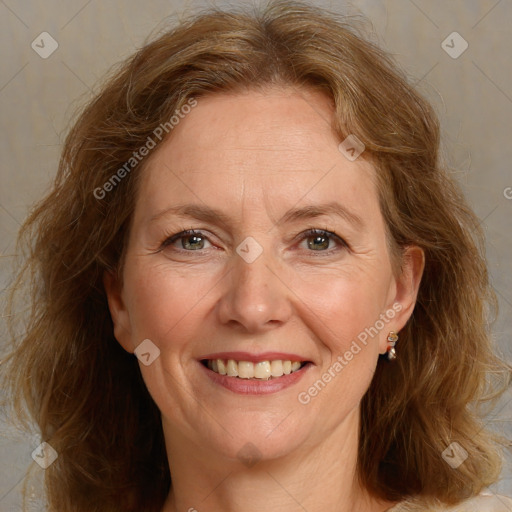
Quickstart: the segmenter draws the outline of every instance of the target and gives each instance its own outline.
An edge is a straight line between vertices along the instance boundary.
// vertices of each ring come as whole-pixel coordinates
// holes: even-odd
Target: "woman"
[[[141,49],[119,69],[81,115],[67,138],[53,190],[34,210],[21,231],[28,255],[17,285],[30,274],[32,307],[23,338],[9,359],[7,378],[17,407],[24,401],[41,430],[49,508],[56,511],[224,511],[235,510],[371,512],[420,510],[510,510],[510,499],[481,494],[499,475],[500,458],[495,440],[483,427],[476,405],[503,388],[486,384],[486,371],[509,379],[509,367],[493,353],[485,311],[496,300],[488,284],[479,223],[438,159],[439,125],[430,105],[411,88],[387,55],[359,35],[354,22],[299,2],[276,2],[257,14],[215,11],[190,18]]]

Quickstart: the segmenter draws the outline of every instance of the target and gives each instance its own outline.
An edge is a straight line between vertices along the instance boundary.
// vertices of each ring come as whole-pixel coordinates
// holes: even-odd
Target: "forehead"
[[[301,199],[308,203],[339,201],[367,213],[376,212],[377,200],[374,168],[362,157],[351,163],[338,149],[339,140],[332,128],[333,105],[331,99],[320,92],[289,87],[232,94],[221,93],[198,98],[198,104],[174,128],[170,137],[152,154],[144,173],[139,194],[141,202],[154,210],[166,208],[174,201],[192,200],[223,209],[243,205],[248,208],[264,205],[277,214],[281,204],[291,207]]]

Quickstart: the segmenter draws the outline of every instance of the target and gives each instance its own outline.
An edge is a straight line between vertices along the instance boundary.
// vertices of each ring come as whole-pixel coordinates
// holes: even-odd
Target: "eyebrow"
[[[280,225],[288,222],[292,222],[304,219],[309,219],[327,215],[335,215],[340,217],[358,229],[363,229],[365,224],[362,218],[354,212],[337,202],[331,202],[326,204],[310,205],[294,208],[287,212],[277,221],[276,225]],[[160,218],[165,215],[173,214],[190,217],[207,222],[220,224],[226,227],[230,225],[232,221],[231,217],[219,210],[208,206],[190,203],[173,206],[159,212],[152,216],[150,220],[152,222]]]
[[[365,225],[361,217],[346,207],[336,202],[330,202],[330,203],[315,205],[309,205],[302,207],[292,209],[285,213],[283,217],[278,221],[278,225],[282,223],[290,222],[303,219],[308,219],[326,215],[335,215],[340,217],[357,228],[362,229]]]

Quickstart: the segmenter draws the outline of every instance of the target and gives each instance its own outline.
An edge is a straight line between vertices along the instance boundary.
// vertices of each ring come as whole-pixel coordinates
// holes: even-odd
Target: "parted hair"
[[[160,512],[172,482],[167,462],[160,413],[144,385],[136,357],[124,351],[115,338],[102,278],[105,271],[122,274],[123,257],[144,160],[126,172],[104,193],[98,193],[147,141],[157,128],[192,99],[220,92],[236,92],[282,85],[318,90],[330,97],[334,107],[333,128],[341,141],[352,133],[366,145],[362,157],[372,162],[376,171],[381,211],[386,223],[390,249],[398,269],[403,249],[414,244],[425,250],[425,268],[413,315],[400,333],[399,358],[391,364],[381,358],[370,386],[362,400],[357,472],[360,483],[375,496],[395,501],[409,499],[426,507],[439,502],[454,504],[477,493],[497,479],[501,464],[499,438],[484,428],[482,405],[491,404],[509,382],[510,368],[497,353],[489,327],[496,314],[497,302],[488,280],[482,229],[440,155],[440,126],[433,108],[389,55],[368,37],[362,17],[337,14],[303,2],[275,1],[256,9],[210,9],[188,14],[177,23],[155,35],[130,57],[112,69],[94,96],[79,112],[66,138],[55,179],[47,195],[34,206],[20,231],[18,242],[19,265],[8,303],[11,345],[2,363],[2,378],[12,406],[22,422],[35,421],[43,439],[55,449],[59,458],[45,471],[45,487],[51,512]],[[455,471],[441,455],[453,441],[465,449],[469,457]]]

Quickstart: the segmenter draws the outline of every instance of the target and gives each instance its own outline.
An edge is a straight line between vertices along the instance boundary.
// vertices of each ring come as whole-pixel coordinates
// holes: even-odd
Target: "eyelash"
[[[321,236],[332,239],[338,242],[342,249],[349,249],[349,246],[345,240],[339,236],[336,232],[327,230],[327,228],[323,229],[311,228],[295,236],[294,239],[296,239],[298,235],[301,235],[298,241],[301,242],[308,238],[316,236]],[[194,235],[204,238],[209,241],[208,237],[204,235],[202,231],[191,229],[183,229],[183,230],[173,235],[167,237],[163,242],[159,250],[162,250],[169,246],[176,241]],[[307,251],[312,253],[316,252],[329,255],[340,249],[338,248],[334,248],[323,251]],[[202,250],[200,249],[196,251],[192,250],[178,249],[174,249],[180,252],[186,252],[188,253],[199,252]]]

